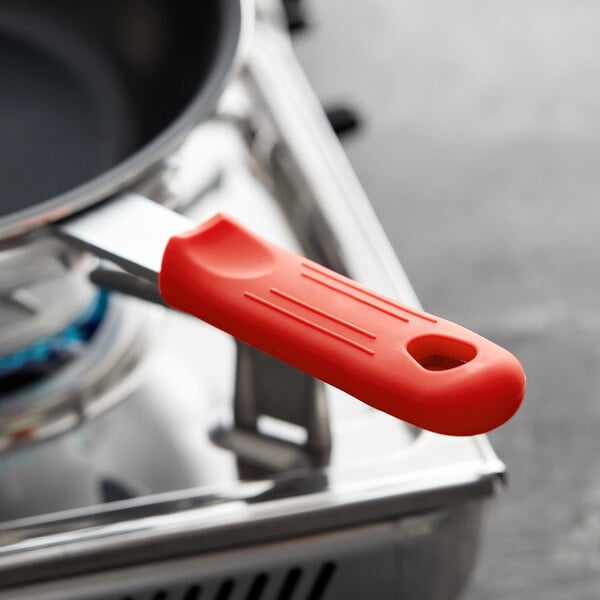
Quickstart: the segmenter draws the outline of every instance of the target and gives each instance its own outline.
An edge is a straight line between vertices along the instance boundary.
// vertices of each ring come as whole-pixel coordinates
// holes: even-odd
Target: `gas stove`
[[[123,278],[121,292],[102,293],[93,283],[119,289],[120,273],[106,263],[83,256],[55,257],[44,241],[25,250],[48,275],[41,280],[32,276],[15,288],[4,275],[0,316],[0,381],[0,599],[201,599],[456,598],[465,583],[477,553],[483,499],[491,495],[505,470],[484,437],[452,438],[418,430],[237,342],[204,323],[165,307],[151,293]],[[305,255],[401,301],[418,307],[418,301],[297,61],[277,12],[269,2],[260,5],[249,51],[239,74],[227,87],[212,118],[196,128],[160,172],[149,174],[134,189],[199,221],[226,211],[271,241]]]

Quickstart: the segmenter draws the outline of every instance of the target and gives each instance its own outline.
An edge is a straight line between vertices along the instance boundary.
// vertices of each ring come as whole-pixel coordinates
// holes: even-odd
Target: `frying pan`
[[[522,401],[526,382],[520,363],[509,352],[460,326],[402,304],[256,236],[226,215],[218,215],[199,226],[157,204],[127,191],[127,187],[163,159],[192,127],[210,113],[235,65],[243,29],[247,26],[248,6],[238,0],[183,1],[125,0],[120,3],[24,0],[3,3],[0,13],[0,77],[4,84],[0,110],[3,138],[0,160],[9,166],[1,171],[0,240],[43,231],[111,259],[126,270],[156,286],[166,303],[212,324],[235,337],[420,428],[453,435],[471,435],[495,428],[511,417]]]

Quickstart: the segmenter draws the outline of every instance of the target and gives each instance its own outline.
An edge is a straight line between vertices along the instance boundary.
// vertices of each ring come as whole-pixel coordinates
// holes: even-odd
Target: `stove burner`
[[[105,291],[99,291],[92,302],[81,316],[68,326],[56,334],[44,337],[26,347],[4,356],[0,356],[0,388],[1,392],[7,393],[34,382],[54,372],[78,356],[92,338],[104,316],[108,305],[109,294]]]

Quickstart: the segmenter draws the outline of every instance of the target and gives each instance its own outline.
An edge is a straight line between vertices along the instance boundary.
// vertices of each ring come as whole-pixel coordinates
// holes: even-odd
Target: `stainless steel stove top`
[[[23,388],[0,397],[0,567],[0,598],[284,598],[317,598],[366,597],[454,598],[464,583],[476,553],[481,500],[490,494],[504,469],[485,438],[453,438],[419,431],[232,341],[228,336],[192,318],[139,299],[113,294],[103,323],[81,356],[32,388]],[[270,240],[306,255],[408,304],[419,304],[310,88],[296,62],[285,33],[269,18],[259,18],[247,63],[224,94],[215,116],[192,133],[170,163],[166,175],[140,183],[140,190],[200,221],[219,211],[228,212]],[[428,574],[433,568],[444,585],[443,597]],[[368,590],[361,581],[367,568],[375,573]]]

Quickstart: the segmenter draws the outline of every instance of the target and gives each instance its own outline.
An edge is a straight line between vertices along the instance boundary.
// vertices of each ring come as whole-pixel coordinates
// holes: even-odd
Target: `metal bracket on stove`
[[[241,475],[245,478],[259,477],[266,474],[298,468],[324,465],[328,463],[331,449],[331,436],[323,383],[245,344],[237,342],[236,382],[234,402],[234,424],[230,429],[222,429],[213,436],[218,444],[231,450],[237,455]]]

